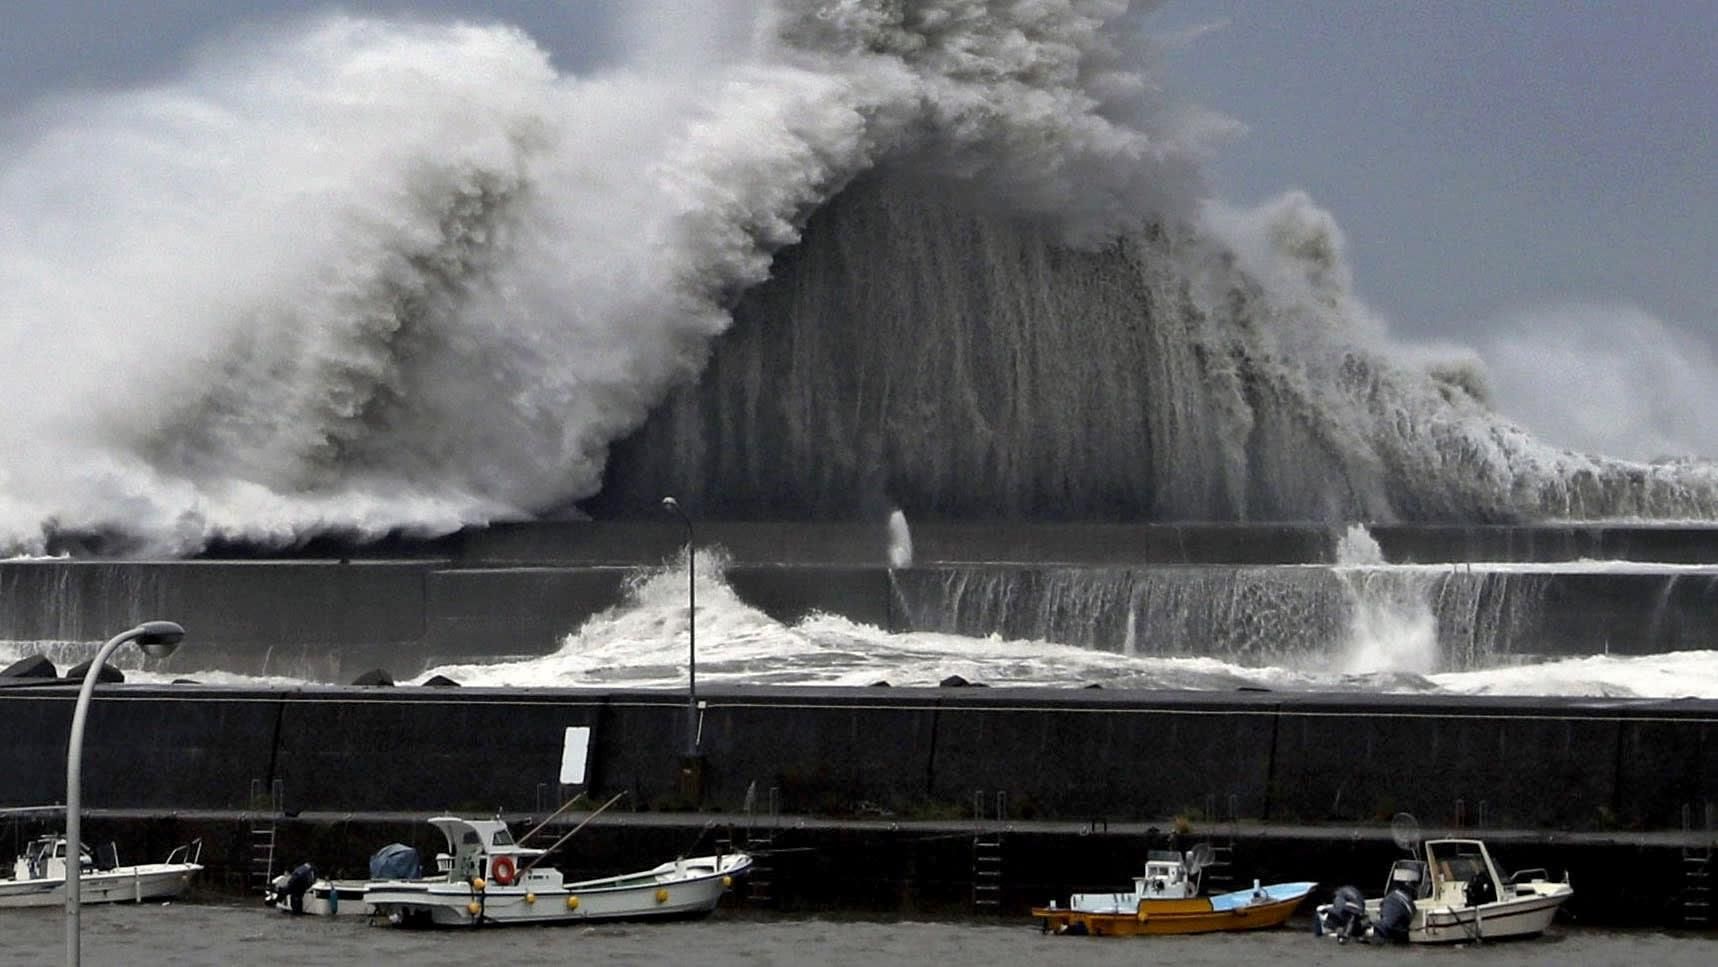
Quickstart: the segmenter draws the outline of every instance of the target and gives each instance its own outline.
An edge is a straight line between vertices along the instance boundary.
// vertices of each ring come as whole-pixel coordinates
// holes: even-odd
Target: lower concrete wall
[[[1429,823],[1478,822],[1517,827],[1664,829],[1679,825],[1683,807],[1718,800],[1718,703],[1131,692],[1090,690],[729,688],[702,692],[702,808],[737,810],[768,797],[789,813],[917,817],[969,814],[974,798],[1004,797],[1011,814],[1030,819],[1160,821],[1222,813],[1272,822],[1373,822],[1407,810]],[[530,810],[571,792],[558,784],[564,732],[571,725],[593,729],[588,788],[595,796],[625,791],[639,810],[685,808],[681,772],[687,722],[685,698],[665,691],[308,688],[282,691],[122,686],[100,688],[86,739],[85,802],[93,808],[230,809],[243,802],[253,781],[282,783],[287,811]],[[0,688],[0,806],[33,805],[62,799],[65,733],[75,695],[69,686]]]
[[[150,617],[178,620],[192,635],[186,647],[154,669],[179,676],[214,671],[345,683],[378,666],[403,679],[437,665],[549,654],[591,617],[623,602],[632,568],[602,566],[463,569],[432,561],[231,563],[0,561],[0,638],[43,649],[63,667],[84,660],[113,632]],[[1141,654],[1203,654],[1246,665],[1324,656],[1345,637],[1357,590],[1328,569],[1177,566],[1099,569],[988,565],[890,570],[884,567],[733,565],[725,577],[740,599],[785,623],[822,611],[881,628],[1040,639],[1117,652],[1131,632]],[[1377,585],[1385,605],[1402,593],[1419,594],[1438,620],[1440,648],[1448,668],[1486,667],[1502,658],[1526,655],[1645,654],[1704,647],[1718,637],[1718,574],[1669,572],[1395,575]],[[1272,609],[1272,626],[1261,634],[1258,609]],[[1434,582],[1404,593],[1402,581]],[[128,651],[117,656],[121,664],[140,660]]]

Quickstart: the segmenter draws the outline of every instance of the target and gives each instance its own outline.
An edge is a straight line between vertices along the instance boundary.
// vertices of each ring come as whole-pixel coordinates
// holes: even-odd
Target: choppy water
[[[292,965],[413,964],[419,967],[458,967],[502,961],[512,964],[572,963],[720,965],[933,963],[946,967],[991,967],[996,964],[1138,964],[1145,960],[1191,967],[1253,964],[1304,965],[1407,960],[1423,964],[1541,964],[1562,967],[1653,964],[1657,967],[1711,964],[1718,956],[1718,935],[1681,935],[1656,931],[1602,931],[1558,926],[1541,939],[1474,947],[1402,948],[1339,947],[1294,927],[1258,933],[1126,940],[1045,936],[1028,920],[936,922],[771,917],[723,911],[702,922],[442,932],[406,932],[353,919],[292,918],[250,906],[180,904],[92,908],[82,913],[82,960],[89,965]],[[0,911],[0,965],[36,965],[60,960],[64,942],[62,910]]]

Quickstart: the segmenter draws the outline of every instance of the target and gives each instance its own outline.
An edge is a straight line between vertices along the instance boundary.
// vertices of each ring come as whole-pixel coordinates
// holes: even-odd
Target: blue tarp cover
[[[371,857],[369,865],[371,880],[414,879],[421,875],[419,855],[414,848],[400,843],[392,843],[381,848]]]

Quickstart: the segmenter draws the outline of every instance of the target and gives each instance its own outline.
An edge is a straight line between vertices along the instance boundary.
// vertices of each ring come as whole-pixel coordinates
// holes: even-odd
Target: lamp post
[[[183,627],[172,621],[147,621],[116,636],[105,643],[92,660],[84,678],[72,720],[66,763],[66,923],[66,961],[69,967],[78,967],[80,960],[81,793],[81,758],[86,719],[94,688],[105,661],[113,651],[127,642],[134,641],[150,657],[165,657],[173,652],[185,634]]]
[[[686,528],[686,536],[688,575],[689,675],[689,693],[687,711],[687,755],[690,760],[695,760],[699,751],[697,728],[695,611],[695,537],[693,523],[674,497],[668,496],[662,499],[661,504],[669,512],[680,518]]]

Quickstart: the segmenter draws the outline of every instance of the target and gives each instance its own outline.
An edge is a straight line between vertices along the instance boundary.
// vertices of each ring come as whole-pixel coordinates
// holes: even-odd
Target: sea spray
[[[0,181],[0,349],[14,374],[0,451],[35,455],[0,471],[0,547],[39,551],[63,534],[120,535],[141,552],[193,552],[213,536],[287,545],[328,530],[372,536],[396,529],[427,533],[552,510],[599,490],[608,444],[634,429],[671,386],[696,377],[736,295],[769,275],[772,253],[797,241],[804,219],[856,177],[887,161],[962,181],[978,195],[1042,221],[1060,239],[1095,242],[1164,212],[1191,210],[1196,164],[1221,126],[1187,111],[1153,111],[1158,89],[1127,63],[1128,4],[1018,5],[976,15],[966,2],[875,2],[823,7],[764,2],[726,5],[733,45],[667,72],[642,44],[593,76],[559,74],[531,39],[513,28],[327,16],[277,25],[205,50],[176,79],[126,92],[76,95],[27,111],[11,125]],[[702,19],[654,18],[656,29],[697,34]]]
[[[1437,618],[1428,600],[1437,576],[1423,569],[1395,570],[1386,567],[1381,549],[1365,525],[1351,524],[1338,542],[1336,572],[1346,593],[1350,610],[1349,624],[1336,661],[1336,669],[1349,674],[1400,672],[1424,675],[1441,669]]]
[[[888,558],[890,567],[895,569],[911,567],[913,563],[913,544],[906,517],[902,511],[895,509],[890,512],[887,525],[888,537]]]

